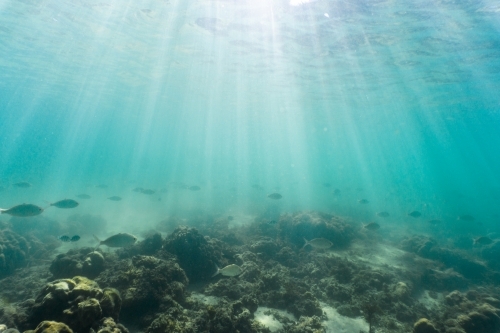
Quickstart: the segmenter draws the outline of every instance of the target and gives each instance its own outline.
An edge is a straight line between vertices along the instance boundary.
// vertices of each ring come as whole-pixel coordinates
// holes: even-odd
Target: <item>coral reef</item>
[[[59,254],[53,261],[50,267],[50,271],[53,275],[53,279],[63,278],[67,278],[75,276],[84,276],[92,279],[99,275],[99,273],[103,271],[105,267],[105,260],[104,256],[101,252],[95,251],[91,248],[80,248],[71,250],[64,254]]]
[[[412,333],[439,333],[439,332],[429,320],[425,318],[420,318],[414,325]]]
[[[216,252],[212,244],[199,233],[197,229],[186,227],[177,227],[174,231],[164,242],[164,249],[169,252],[177,256],[180,265],[185,272],[191,283],[194,283],[209,279],[216,270],[216,265],[220,260],[221,255]]]
[[[10,274],[17,268],[22,266],[25,264],[28,257],[30,246],[29,242],[23,237],[16,233],[10,230],[0,230],[0,278],[1,278]]]
[[[278,223],[279,235],[280,239],[285,239],[292,244],[300,248],[304,245],[304,239],[325,238],[331,241],[333,244],[332,248],[337,249],[348,247],[355,235],[354,228],[341,218],[329,214],[317,212],[300,212],[292,214],[286,214],[281,216]]]
[[[60,322],[50,321],[43,321],[37,326],[33,332],[34,333],[73,333],[73,329],[72,331],[66,324]]]
[[[23,329],[27,329],[37,326],[40,322],[47,321],[53,321],[63,323],[76,332],[86,332],[98,321],[106,317],[117,319],[120,311],[121,303],[118,291],[111,289],[100,289],[97,283],[84,277],[75,277],[72,279],[61,279],[50,282],[43,288],[35,300],[24,304],[26,311],[26,317],[19,317],[17,325]],[[57,331],[53,327],[46,322],[43,327],[42,331]],[[36,328],[41,329],[40,326]]]
[[[123,303],[122,310],[122,315],[126,318],[136,318],[140,323],[144,320],[141,316],[147,316],[159,309],[162,304],[167,304],[181,302],[184,300],[184,296],[185,289],[188,284],[188,280],[184,272],[173,257],[162,259],[150,256],[135,256],[130,260],[124,259],[113,262],[96,280],[100,285],[115,288],[120,291]]]
[[[0,280],[0,323],[9,329],[86,333],[125,333],[129,332],[118,320],[145,333],[174,332],[181,333],[214,332],[266,333],[271,331],[262,325],[270,320],[279,322],[272,332],[286,333],[305,332],[317,333],[341,330],[330,326],[332,322],[354,323],[362,332],[467,333],[497,333],[500,329],[500,272],[496,271],[493,258],[496,242],[478,249],[444,247],[428,236],[413,235],[396,244],[382,237],[372,239],[345,220],[329,214],[313,212],[299,212],[292,214],[285,214],[271,221],[267,215],[256,218],[253,223],[230,228],[228,216],[205,216],[195,213],[184,219],[173,219],[195,227],[178,227],[164,239],[158,232],[149,233],[144,240],[126,248],[110,252],[78,247],[58,256],[49,264],[26,267],[30,255],[27,251],[20,269],[10,269],[10,276]],[[0,236],[7,240],[11,247],[19,250],[35,241],[29,233],[20,235],[6,229],[9,225],[4,223]],[[216,263],[220,267],[234,263],[242,268],[242,273],[236,277],[213,276]],[[304,238],[328,238],[334,245],[328,249],[303,248]],[[488,260],[485,266],[476,256]],[[51,247],[39,247],[48,251]]]

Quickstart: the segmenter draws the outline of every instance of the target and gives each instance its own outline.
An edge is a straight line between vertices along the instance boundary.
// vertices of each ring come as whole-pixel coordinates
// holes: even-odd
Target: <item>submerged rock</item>
[[[73,333],[73,329],[72,331],[66,324],[60,322],[50,321],[43,321],[38,325],[34,331],[34,333]]]
[[[53,275],[53,278],[67,278],[75,276],[84,276],[90,278],[94,278],[99,275],[99,273],[103,271],[105,267],[105,259],[102,253],[95,251],[91,248],[83,248],[75,250],[71,250],[64,254],[60,254],[51,262],[50,271]]]
[[[89,330],[94,324],[105,316],[110,316],[117,320],[121,305],[120,295],[116,290],[110,289],[101,290],[97,283],[84,277],[75,277],[71,279],[64,279],[56,280],[47,284],[42,290],[31,306],[28,306],[26,321],[18,324],[25,329],[34,327],[43,321],[54,321],[66,325],[72,330],[79,332],[84,332]],[[52,324],[51,322],[47,322],[43,325],[36,328],[48,332],[53,330],[60,329],[60,325]]]
[[[164,247],[165,250],[177,256],[180,265],[185,272],[190,281],[194,283],[205,280],[209,280],[216,271],[217,258],[219,257],[212,246],[195,228],[183,227],[179,227],[165,240]]]
[[[15,269],[20,267],[25,264],[28,257],[29,250],[30,246],[28,241],[20,235],[12,231],[8,230],[0,230],[0,279],[8,275],[13,273]]]
[[[425,318],[420,318],[414,325],[413,329],[413,333],[439,333],[439,332],[429,320]]]
[[[119,291],[122,297],[122,317],[134,320],[132,321],[141,320],[141,318],[156,311],[165,303],[169,303],[183,302],[185,289],[188,284],[188,280],[183,270],[173,258],[161,259],[150,256],[135,256],[130,260],[126,259],[117,261],[112,263],[109,268],[102,272],[96,280],[100,285],[115,288]],[[105,302],[106,296],[106,290],[104,292],[102,304],[112,303],[115,298],[110,299]]]
[[[500,310],[495,308],[488,304],[483,304],[476,309],[477,310],[471,312],[466,315],[460,315],[457,319],[460,326],[464,329],[466,333],[497,333],[500,329],[500,316],[499,318]]]
[[[304,238],[308,239],[323,238],[333,242],[332,249],[346,248],[354,238],[355,232],[352,226],[340,218],[329,214],[316,212],[300,212],[292,215],[287,214],[280,217],[280,234],[283,239],[287,239],[298,247],[303,247],[304,243]]]

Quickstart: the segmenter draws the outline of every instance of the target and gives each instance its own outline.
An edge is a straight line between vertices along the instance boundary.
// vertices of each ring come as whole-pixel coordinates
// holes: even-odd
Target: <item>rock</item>
[[[72,331],[66,324],[60,322],[50,321],[43,321],[38,325],[34,331],[34,333],[73,333],[73,329]]]
[[[101,307],[102,311],[104,317],[110,317],[115,320],[118,320],[119,314],[121,309],[122,301],[119,291],[113,288],[105,288],[103,291],[103,296],[100,302]]]
[[[466,333],[497,333],[500,329],[500,319],[499,314],[500,310],[497,309],[488,304],[484,303],[475,310],[466,315],[460,315],[458,318],[459,325],[464,329]]]
[[[261,254],[266,256],[267,257],[273,257],[276,253],[278,250],[278,246],[274,241],[273,239],[266,237],[264,238],[259,240],[255,242],[250,245],[250,250],[255,253],[261,253]]]
[[[78,321],[79,321],[82,327],[88,327],[92,325],[95,321],[99,320],[102,316],[102,311],[98,299],[91,298],[84,301],[78,303],[77,313],[78,317]]]
[[[13,328],[10,328],[4,331],[2,332],[5,333],[20,333],[17,329]]]
[[[60,254],[51,262],[50,271],[53,275],[53,278],[69,278],[75,276],[84,276],[90,278],[94,278],[100,274],[105,268],[105,258],[100,252],[94,251],[90,248],[81,248],[83,249],[71,250],[64,254]]]
[[[214,249],[202,235],[195,228],[179,227],[165,240],[164,249],[169,252],[176,255],[179,261],[179,264],[185,272],[191,283],[194,283],[210,279],[215,271],[216,263],[218,263],[218,257]]]
[[[326,213],[314,212],[298,212],[291,215],[287,214],[280,217],[280,234],[281,238],[286,239],[300,248],[304,245],[304,238],[309,240],[320,237],[325,238],[333,243],[332,248],[346,248],[351,242],[355,234],[354,228],[341,218]],[[311,251],[310,246],[305,250]]]
[[[439,333],[439,332],[428,319],[424,318],[420,318],[414,325],[412,333]]]
[[[121,311],[123,316],[128,317],[139,318],[147,313],[151,313],[157,310],[160,305],[167,299],[172,299],[177,302],[182,302],[184,299],[184,292],[188,282],[186,275],[172,255],[166,260],[150,256],[139,256],[132,257],[132,260],[126,259],[117,261],[111,264],[109,268],[99,275],[97,279],[100,285],[115,289],[121,296]],[[118,293],[113,294],[105,290],[104,294],[101,299],[101,305],[107,304],[118,297]],[[112,314],[103,306],[103,312],[110,316],[118,318],[115,314]]]
[[[8,230],[0,230],[0,278],[2,278],[13,273],[15,269],[20,267],[25,264],[28,251],[29,253],[30,244],[25,238],[18,234],[12,231]]]
[[[89,328],[105,316],[112,316],[118,318],[121,306],[121,299],[119,294],[116,290],[110,289],[101,290],[97,283],[84,277],[75,277],[72,279],[64,279],[56,280],[47,284],[42,290],[32,305],[28,305],[26,322],[20,323],[22,328],[26,328],[33,327],[42,321],[51,320],[58,322],[63,323],[73,330],[80,332],[84,331]]]
[[[487,297],[482,300],[487,303],[496,308],[500,308],[500,300],[496,299],[498,298],[491,297]]]
[[[458,305],[466,300],[465,296],[461,293],[459,291],[455,290],[456,291],[453,291],[447,295],[446,294],[445,301],[446,303],[451,306]]]
[[[93,326],[94,331],[98,333],[129,333],[128,329],[123,326],[123,325],[115,323],[116,322],[112,319],[114,318],[103,318],[97,323]]]
[[[411,294],[411,290],[409,286],[405,283],[403,282],[399,282],[392,286],[392,290],[391,292],[392,296],[395,300],[399,300],[403,301],[409,298]]]
[[[0,333],[1,333],[8,329],[8,327],[4,324],[0,324]]]

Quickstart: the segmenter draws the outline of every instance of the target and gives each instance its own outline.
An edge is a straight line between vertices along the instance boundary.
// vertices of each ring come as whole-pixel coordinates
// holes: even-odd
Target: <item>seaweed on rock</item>
[[[150,256],[135,256],[130,260],[119,260],[111,263],[107,269],[98,276],[97,280],[100,285],[115,288],[121,292],[123,302],[122,311],[123,316],[127,321],[134,317],[142,326],[146,317],[158,310],[163,303],[169,303],[183,302],[185,289],[188,284],[188,280],[184,272],[174,258],[161,259]]]
[[[216,269],[216,264],[221,256],[219,252],[218,254],[210,242],[194,228],[184,227],[177,227],[172,234],[168,236],[164,243],[164,249],[169,252],[177,256],[180,265],[184,270],[191,283],[199,282],[211,278]]]
[[[22,321],[19,317],[18,327],[24,329],[28,329],[36,326],[43,321],[53,321],[65,324],[75,332],[89,332],[94,324],[104,318],[109,317],[117,320],[120,312],[121,304],[121,299],[118,291],[111,289],[100,289],[97,283],[86,278],[82,277],[75,277],[72,279],[64,279],[56,280],[47,284],[41,291],[33,303],[25,303],[26,315]],[[47,322],[43,330],[49,329]]]

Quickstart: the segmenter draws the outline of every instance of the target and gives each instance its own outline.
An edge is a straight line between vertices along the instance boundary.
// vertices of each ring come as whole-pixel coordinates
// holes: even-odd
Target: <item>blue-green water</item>
[[[85,192],[93,197],[70,212],[52,209],[43,213],[54,219],[63,219],[74,212],[101,215],[119,230],[152,226],[167,216],[192,211],[204,213],[253,216],[310,209],[325,211],[366,222],[377,219],[374,213],[385,210],[392,214],[386,223],[419,228],[407,213],[414,210],[422,211],[422,220],[440,219],[467,235],[470,224],[456,222],[457,216],[470,213],[481,226],[472,231],[476,236],[497,230],[500,219],[500,7],[495,1],[317,1],[303,4],[286,1],[137,1],[129,2],[1,0],[0,7],[0,181],[4,189],[0,194],[0,207],[5,208],[25,202],[41,205]],[[179,183],[201,186],[200,192],[176,188]],[[138,186],[157,191],[150,196],[131,191]],[[34,185],[26,190],[11,185],[24,180]],[[276,202],[266,196],[277,191],[284,197]],[[119,195],[124,199],[116,203],[105,198]],[[368,205],[358,204],[359,199],[368,199]]]

